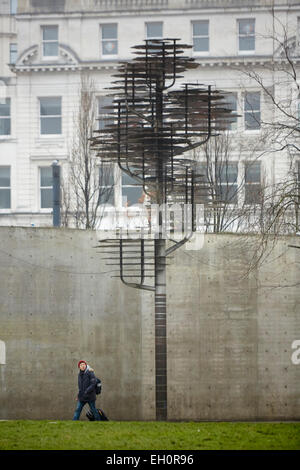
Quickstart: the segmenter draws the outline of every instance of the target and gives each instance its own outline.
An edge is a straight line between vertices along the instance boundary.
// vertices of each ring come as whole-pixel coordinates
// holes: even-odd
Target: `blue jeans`
[[[77,405],[73,418],[73,420],[79,420],[80,415],[85,404],[88,403],[89,406],[95,418],[95,420],[100,421],[100,418],[99,413],[96,408],[95,405],[95,401],[87,401],[89,402],[83,401],[79,401],[78,399]]]

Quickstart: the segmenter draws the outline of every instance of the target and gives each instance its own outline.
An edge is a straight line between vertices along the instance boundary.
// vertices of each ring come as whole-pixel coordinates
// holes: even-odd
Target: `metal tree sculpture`
[[[202,203],[205,186],[203,176],[195,171],[192,160],[182,157],[183,154],[201,145],[228,125],[231,113],[225,105],[224,96],[211,88],[192,83],[187,83],[171,90],[186,70],[198,67],[192,58],[183,55],[184,51],[192,46],[179,44],[177,39],[152,40],[134,47],[137,56],[131,61],[121,64],[111,93],[114,97],[112,106],[107,107],[107,125],[93,139],[92,146],[100,151],[102,160],[117,163],[121,170],[135,179],[158,209],[158,227],[152,239],[147,241],[141,234],[140,239],[123,238],[110,240],[100,243],[99,247],[106,249],[110,266],[115,259],[120,269],[119,276],[126,285],[155,292],[155,335],[156,417],[158,421],[167,419],[166,279],[166,259],[171,253],[188,240],[196,229],[195,208],[197,203]],[[169,241],[172,245],[167,247],[167,239],[163,228],[165,207],[175,203],[191,207],[191,217],[190,232],[179,241]],[[152,285],[145,283],[151,278],[155,280]],[[132,281],[138,277],[138,282]]]

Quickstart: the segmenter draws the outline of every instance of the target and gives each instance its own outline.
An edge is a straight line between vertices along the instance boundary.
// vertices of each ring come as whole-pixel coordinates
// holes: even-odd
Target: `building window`
[[[255,49],[255,19],[240,19],[242,20],[238,20],[238,24],[239,44],[239,51],[254,51]]]
[[[99,168],[99,204],[108,205],[114,205],[114,168],[113,164],[102,164]]]
[[[203,203],[208,202],[211,195],[211,192],[214,185],[212,184],[211,179],[209,173],[209,169],[207,163],[202,162],[198,162],[195,167],[196,179],[201,184],[198,190],[198,192],[200,203]]]
[[[17,59],[17,44],[15,43],[10,43],[10,64],[15,64]]]
[[[117,24],[102,24],[101,27],[102,49],[102,55],[117,55],[118,53],[118,31]]]
[[[47,97],[43,98],[40,98],[40,135],[48,135],[52,134],[56,135],[62,133],[62,127],[61,104],[61,97]]]
[[[260,92],[249,92],[245,93],[244,108],[245,130],[253,130],[260,129],[261,125],[260,121],[261,119],[260,104]]]
[[[216,172],[215,176],[217,191],[217,198],[222,202],[229,204],[237,204],[238,200],[237,198],[238,188],[237,182],[238,172],[238,164],[236,163],[225,162],[216,166]]]
[[[146,39],[162,39],[163,37],[163,22],[147,22],[146,25]]]
[[[11,182],[10,171],[10,167],[6,167],[2,166],[4,167],[0,167],[0,209],[10,209],[11,207]]]
[[[52,167],[41,167],[40,170],[40,205],[41,209],[45,209],[54,207],[53,206],[53,182]]]
[[[245,165],[245,204],[257,204],[260,202],[261,192],[261,162],[247,162]]]
[[[207,20],[200,20],[202,21],[198,21],[192,22],[192,24],[193,48],[194,52],[208,52],[209,50],[209,21]]]
[[[97,120],[98,122],[98,130],[101,130],[113,123],[113,119],[109,119],[109,115],[112,111],[111,107],[113,103],[113,96],[103,96],[98,98]]]
[[[19,0],[10,0],[10,13],[11,15],[15,15],[17,13],[18,1]]]
[[[11,123],[10,98],[7,98],[3,100],[0,100],[0,136],[4,136],[12,134],[11,133]]]
[[[123,172],[122,173],[122,206],[124,207],[128,207],[132,205],[140,203],[140,198],[142,197],[143,193],[143,186],[136,181],[135,179]]]
[[[57,57],[58,55],[58,26],[50,25],[52,26],[42,26],[42,33],[43,53],[43,57]]]
[[[230,93],[226,95],[225,96],[226,108],[230,110],[230,111],[235,115],[228,118],[225,123],[225,126],[227,130],[236,130],[237,128],[237,93]]]

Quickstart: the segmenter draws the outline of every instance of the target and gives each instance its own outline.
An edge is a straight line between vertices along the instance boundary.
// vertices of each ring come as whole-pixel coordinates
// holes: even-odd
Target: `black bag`
[[[96,395],[97,395],[101,394],[102,388],[102,384],[100,379],[96,377],[96,386],[95,384]]]
[[[103,421],[109,421],[109,420],[102,409],[97,409],[98,412],[100,416],[100,420]],[[86,414],[87,418],[91,421],[95,421],[94,415],[93,414],[91,410],[89,410]]]

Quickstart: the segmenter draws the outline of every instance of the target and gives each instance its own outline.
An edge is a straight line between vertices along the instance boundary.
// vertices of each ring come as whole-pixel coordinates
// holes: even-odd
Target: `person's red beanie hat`
[[[87,365],[86,361],[82,360],[81,359],[78,363],[78,368],[79,368],[81,363],[85,363]]]

